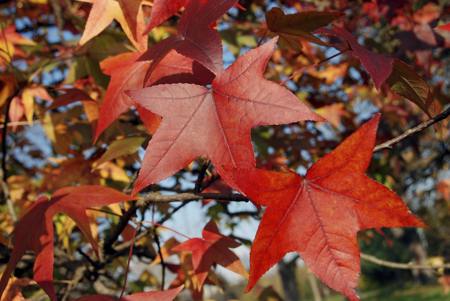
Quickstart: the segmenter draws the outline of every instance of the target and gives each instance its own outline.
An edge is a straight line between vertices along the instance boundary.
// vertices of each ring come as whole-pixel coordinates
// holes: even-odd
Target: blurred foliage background
[[[143,150],[150,137],[134,109],[129,111],[105,131],[97,143],[92,144],[98,113],[109,79],[100,66],[104,59],[134,49],[116,22],[83,47],[77,44],[92,4],[67,0],[1,0],[0,5],[0,109],[10,115],[5,132],[5,116],[2,112],[2,141],[4,158],[2,187],[7,187],[9,201],[3,200],[0,206],[0,264],[4,265],[9,259],[9,239],[15,222],[40,193],[48,193],[66,185],[99,184],[125,190],[140,166]],[[331,45],[336,39],[328,36],[319,36],[326,44],[317,44],[302,32],[281,33],[279,45],[267,70],[266,77],[285,85],[330,122],[314,124],[310,123],[258,128],[252,134],[258,165],[278,169],[290,168],[302,174],[315,161],[331,150],[375,112],[383,113],[377,141],[382,142],[399,135],[409,128],[444,110],[449,104],[450,32],[434,28],[449,22],[449,1],[370,1],[324,0],[298,1],[240,0],[241,9],[235,7],[217,23],[225,48],[224,62],[229,65],[240,55],[275,35],[266,22],[266,13],[275,6],[290,14],[307,11],[335,11],[343,14],[333,24],[345,26],[366,49],[402,60],[410,66],[414,76],[433,93],[432,101],[419,107],[416,100],[394,93],[386,87],[377,91],[371,78],[358,60]],[[375,153],[369,175],[400,194],[413,211],[429,225],[423,229],[370,230],[359,234],[362,253],[393,262],[441,265],[450,262],[450,175],[449,122],[444,120],[438,127],[426,129],[389,149]],[[55,280],[62,300],[93,292],[113,294],[120,291],[128,251],[105,252],[105,262],[89,262],[85,242],[72,222],[62,214],[55,220],[56,238]],[[341,300],[309,274],[298,257],[289,256],[250,293],[243,296],[243,279],[231,279],[219,270],[205,289],[204,300]],[[361,296],[366,300],[448,300],[449,279],[448,270],[393,269],[362,260]],[[209,218],[219,220],[223,231],[247,245],[251,243],[262,210],[249,205],[236,205],[213,201],[194,207],[190,205],[177,209],[179,204],[157,206],[155,216],[174,219],[182,215],[200,222]],[[129,286],[134,292],[157,287],[161,282],[159,266],[150,264],[157,256],[156,243],[150,234],[136,243]],[[163,183],[149,187],[147,191],[183,192],[192,190],[204,163],[201,159]],[[100,239],[106,239],[119,222],[119,218],[103,212],[91,212],[97,223],[96,230]],[[177,15],[150,33],[150,46],[174,33]],[[29,300],[45,300],[43,293],[31,282],[13,282]],[[210,165],[207,171],[208,191],[227,191]],[[32,278],[32,258],[31,254],[22,261],[14,276],[20,278]],[[71,285],[79,265],[87,267],[75,286]],[[162,244],[167,244],[174,233],[160,230]],[[146,218],[154,208],[139,209],[139,216]],[[124,213],[129,207],[111,206],[108,210]],[[106,152],[122,141],[121,152]],[[147,19],[152,7],[144,2],[144,13]],[[245,261],[249,250],[244,247],[241,252]],[[191,224],[198,233],[203,224]],[[173,255],[167,260],[182,261]],[[166,277],[174,279],[174,270]],[[187,294],[179,298],[192,298]],[[116,243],[127,239],[122,237]]]

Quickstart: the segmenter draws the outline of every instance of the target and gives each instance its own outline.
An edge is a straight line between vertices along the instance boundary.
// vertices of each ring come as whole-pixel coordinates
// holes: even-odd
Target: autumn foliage
[[[235,273],[247,285],[246,292],[260,293],[259,279],[290,252],[296,252],[310,271],[327,286],[353,300],[358,300],[361,254],[358,237],[369,243],[381,228],[421,228],[437,220],[413,206],[416,215],[408,209],[406,187],[417,180],[404,177],[426,143],[430,154],[440,144],[445,150],[425,165],[437,174],[448,165],[448,81],[438,57],[448,55],[449,27],[442,17],[449,8],[433,2],[421,6],[413,1],[362,1],[361,9],[350,1],[327,1],[325,6],[311,1],[163,0],[88,0],[70,1],[20,0],[1,3],[0,10],[14,14],[2,19],[0,42],[0,104],[4,110],[2,134],[2,191],[0,252],[5,259],[0,282],[0,300],[25,300],[24,295],[45,294],[52,300],[123,300],[172,300],[186,296],[202,301],[206,285],[221,287],[224,282],[215,270],[218,265]],[[177,212],[203,217],[202,237],[192,238],[166,224],[180,217]],[[244,238],[236,234],[249,218],[260,220],[255,237]],[[445,203],[432,204],[448,209],[448,179],[436,184]],[[249,270],[234,249],[244,244],[250,248]],[[183,210],[196,201],[203,201],[197,212]],[[398,44],[384,44],[380,31]],[[55,30],[41,34],[42,22]],[[36,286],[31,291],[13,286],[21,280],[19,287]]]

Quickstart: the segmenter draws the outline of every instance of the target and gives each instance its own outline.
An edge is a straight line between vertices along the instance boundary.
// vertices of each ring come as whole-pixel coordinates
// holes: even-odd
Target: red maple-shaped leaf
[[[149,23],[144,33],[146,34],[150,32],[154,28],[176,14],[181,9],[186,6],[189,0],[154,0]],[[238,2],[235,6],[241,7]],[[196,1],[198,0],[193,0]]]
[[[240,244],[228,237],[222,235],[219,231],[214,221],[210,221],[204,228],[202,232],[202,238],[193,238],[186,241],[173,248],[173,250],[179,252],[184,251],[192,253],[192,261],[195,275],[197,276],[199,282],[198,284],[201,288],[206,279],[211,268],[214,264],[218,264],[234,272],[247,277],[247,273],[240,260],[230,249],[240,246]]]
[[[154,291],[138,293],[127,296],[120,298],[110,297],[112,296],[98,295],[87,296],[74,300],[77,301],[171,301],[175,299],[178,294],[183,290],[183,286],[179,286],[179,287],[163,291]]]
[[[103,206],[132,199],[131,197],[113,189],[101,186],[81,186],[77,187],[68,187],[57,190],[49,201],[45,196],[40,197],[29,209],[27,213],[21,218],[14,229],[12,242],[13,246],[11,257],[0,281],[0,300],[9,278],[18,263],[26,251],[33,251],[36,257],[34,265],[34,279],[48,295],[52,301],[57,300],[55,291],[52,282],[53,277],[54,249],[53,245],[54,237],[54,233],[52,219],[58,213],[62,213],[66,214],[73,219],[96,251],[98,250],[97,243],[90,230],[90,221],[86,213],[87,208],[98,206]]]
[[[171,50],[175,50],[180,53],[195,60],[216,74],[223,70],[222,46],[221,39],[218,33],[212,26],[217,20],[221,16],[237,2],[237,0],[223,0],[219,1],[213,0],[193,0],[188,2],[185,11],[180,19],[177,29],[177,35],[168,38],[162,41],[151,48],[141,57],[141,60],[152,60],[152,66],[156,66],[167,54]],[[151,73],[152,69],[148,72]]]
[[[394,59],[387,56],[373,52],[360,45],[355,37],[345,29],[334,25],[331,30],[327,29],[320,29],[315,33],[321,33],[335,36],[342,40],[343,44],[339,48],[343,51],[345,51],[359,60],[372,78],[378,91],[382,85],[388,78],[392,72]]]
[[[303,178],[294,173],[283,173],[256,169],[238,172],[238,185],[243,192],[259,205],[267,206],[252,247],[250,259],[250,278],[247,289],[251,289],[262,275],[288,252],[298,252],[308,266],[324,283],[347,296],[351,300],[358,300],[355,290],[360,272],[360,256],[356,235],[358,231],[370,228],[423,226],[422,222],[412,215],[399,196],[381,184],[368,177],[365,173],[370,163],[374,146],[379,115],[361,127],[334,150],[314,164]]]
[[[199,85],[185,84],[159,85],[135,91],[130,91],[129,95],[141,106],[163,117],[162,123],[148,145],[139,175],[132,193],[137,193],[145,187],[164,179],[181,169],[199,156],[207,156],[227,183],[232,186],[233,182],[226,171],[242,165],[254,166],[254,157],[250,133],[252,127],[263,125],[272,125],[296,122],[303,120],[322,120],[315,114],[292,93],[281,85],[264,79],[263,72],[276,46],[276,38],[264,45],[243,55],[229,68],[216,76],[210,89]]]
[[[151,12],[150,21],[145,30],[145,34],[149,32],[154,28],[162,23],[177,13],[181,8],[186,6],[186,5],[189,0],[154,0],[152,10]]]
[[[206,69],[191,59],[181,55],[172,50],[157,66],[152,73],[149,79],[145,82],[145,76],[150,65],[150,62],[140,61],[137,60],[142,53],[136,52],[129,52],[105,59],[101,64],[102,71],[111,77],[103,102],[100,108],[99,116],[95,136],[96,141],[103,131],[115,120],[122,114],[135,104],[124,91],[138,89],[156,84],[181,82],[186,83],[206,84],[211,82],[213,75]],[[152,133],[157,129],[161,118],[137,105],[137,109],[147,129]]]

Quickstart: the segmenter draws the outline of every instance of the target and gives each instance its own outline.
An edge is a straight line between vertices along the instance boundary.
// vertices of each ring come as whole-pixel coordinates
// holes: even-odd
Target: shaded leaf
[[[183,7],[187,4],[189,0],[154,0],[152,10],[151,12],[150,21],[145,30],[145,34],[149,32],[155,27],[159,25],[171,17],[179,11]]]
[[[270,11],[266,13],[266,20],[268,28],[274,33],[278,34],[281,36],[287,35],[305,39],[312,42],[322,45],[326,44],[311,33],[314,31],[329,24],[343,15],[342,13],[336,12],[330,12],[308,11],[285,15],[283,11],[278,7],[274,7]]]
[[[397,94],[406,98],[414,103],[430,116],[432,111],[435,111],[434,104],[434,98],[432,92],[432,90],[425,80],[423,80],[409,65],[397,59],[394,62],[394,67],[391,76],[388,78],[387,83],[392,91]]]
[[[57,96],[52,103],[47,109],[47,110],[51,110],[59,107],[68,105],[78,101],[84,102],[85,101],[95,102],[87,93],[82,90],[75,88],[71,88],[67,89],[63,89],[59,91],[64,92],[64,94]]]
[[[32,251],[35,253],[34,274],[33,278],[48,295],[52,301],[57,301],[56,294],[52,281],[53,279],[54,249],[53,245],[54,237],[54,232],[52,220],[57,213],[62,213],[66,214],[75,221],[77,225],[91,244],[94,250],[98,250],[97,243],[91,232],[89,220],[86,211],[88,208],[96,206],[103,206],[133,199],[131,197],[108,187],[100,186],[81,186],[77,187],[67,187],[57,190],[52,196],[50,200],[44,196],[39,197],[17,224],[14,230],[12,243],[13,248],[10,260],[0,280],[0,298],[3,293],[10,277],[16,266],[26,251]]]
[[[210,221],[203,230],[202,234],[202,238],[192,238],[172,248],[173,251],[181,252],[183,251],[192,253],[192,259],[194,274],[199,280],[199,286],[202,287],[206,279],[211,268],[215,264],[219,264],[232,271],[245,277],[247,277],[247,273],[239,258],[231,251],[228,249],[238,247],[240,244],[228,237],[222,235],[219,231],[214,221]]]
[[[189,1],[185,11],[180,19],[177,29],[177,35],[168,38],[155,45],[146,52],[141,58],[141,60],[151,60],[153,66],[148,73],[151,74],[153,69],[171,50],[175,50],[179,53],[192,59],[198,62],[215,74],[220,73],[223,69],[223,63],[221,39],[216,30],[212,28],[212,24],[235,4],[238,0],[224,0],[219,2],[212,0],[207,0],[203,1]]]

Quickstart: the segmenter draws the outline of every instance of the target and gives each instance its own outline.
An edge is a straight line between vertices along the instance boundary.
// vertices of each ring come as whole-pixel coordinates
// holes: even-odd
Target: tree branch
[[[3,125],[2,134],[2,160],[1,164],[2,172],[2,178],[5,183],[8,177],[7,169],[6,165],[7,161],[7,139],[8,129],[9,117],[9,113],[11,106],[13,100],[16,96],[18,92],[16,91],[16,92],[11,94],[7,99],[5,108]]]
[[[447,118],[450,114],[450,107],[445,110],[439,114],[430,119],[415,126],[407,130],[402,134],[396,137],[378,145],[374,148],[373,152],[376,152],[383,149],[390,149],[394,145],[413,135],[414,135],[435,124]]]
[[[188,202],[198,200],[213,199],[219,201],[247,202],[250,200],[244,196],[240,194],[231,194],[209,193],[181,193],[173,195],[162,195],[158,193],[154,192],[149,192],[151,193],[146,194],[141,201],[145,204],[154,203],[159,203],[182,202]]]
[[[383,260],[371,255],[361,253],[361,259],[382,266],[397,269],[413,270],[416,269],[428,270],[430,269],[435,270],[445,268],[443,269],[447,269],[450,268],[450,264],[434,265],[423,265],[411,263],[400,263]]]
[[[118,224],[117,225],[114,229],[112,233],[106,238],[103,245],[104,251],[106,254],[110,254],[114,253],[114,250],[112,246],[118,239],[121,234],[128,224],[129,222],[136,213],[138,207],[135,202],[133,202],[130,207],[121,217]]]
[[[160,288],[163,292],[165,285],[165,281],[166,267],[165,260],[162,253],[162,248],[158,233],[157,232],[157,227],[159,226],[154,226],[152,227],[153,231],[153,234],[154,240],[157,246],[157,251],[160,259],[161,267],[161,281]]]

